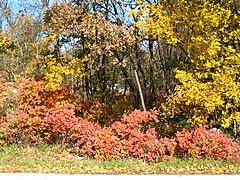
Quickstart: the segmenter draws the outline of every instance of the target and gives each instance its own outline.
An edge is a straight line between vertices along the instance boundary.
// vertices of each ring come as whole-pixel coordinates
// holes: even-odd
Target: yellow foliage
[[[171,97],[169,97],[167,106],[171,107],[174,113],[180,113],[185,114],[189,121],[194,125],[204,125],[209,121],[216,122],[226,128],[230,126],[235,122],[240,123],[240,88],[239,79],[240,75],[239,71],[240,67],[240,50],[239,46],[240,40],[240,16],[232,8],[234,5],[232,0],[228,1],[224,1],[224,5],[209,0],[203,1],[192,0],[188,1],[178,0],[171,3],[164,1],[159,4],[143,4],[149,11],[144,11],[138,10],[136,13],[143,19],[142,22],[136,24],[145,35],[150,34],[158,37],[160,41],[173,45],[185,53],[185,57],[189,58],[189,63],[181,63],[182,66],[175,70],[176,78],[179,82],[175,90],[175,94]],[[179,61],[184,62],[184,59]]]
[[[7,36],[8,37],[4,37],[4,33],[2,32],[0,32],[0,52],[3,52],[5,48],[6,48],[9,43],[11,39],[11,38]]]
[[[63,80],[63,75],[71,75],[76,77],[80,77],[85,76],[88,74],[84,72],[84,62],[88,60],[86,56],[81,59],[76,58],[72,59],[72,58],[67,56],[63,54],[58,59],[50,56],[46,57],[47,69],[46,78],[47,76],[48,82],[46,88],[50,90],[55,90],[61,88],[61,87]]]

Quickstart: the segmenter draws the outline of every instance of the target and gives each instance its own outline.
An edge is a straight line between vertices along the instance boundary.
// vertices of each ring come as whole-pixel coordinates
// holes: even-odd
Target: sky
[[[11,9],[13,13],[23,13],[23,11],[29,15],[29,14],[34,16],[35,15],[39,13],[36,13],[36,7],[38,7],[38,9],[42,11],[41,7],[42,3],[42,0],[5,0],[9,2],[8,4]],[[7,21],[3,19],[2,25],[3,27],[3,31],[7,26]],[[53,2],[59,1],[61,0],[50,0],[50,7]],[[127,21],[130,20],[126,18],[126,20],[128,20],[124,23],[127,24],[129,23]],[[125,14],[128,15],[129,13],[129,9],[128,12]],[[0,2],[2,1],[6,1],[4,0],[0,0]],[[28,8],[23,8],[26,7]],[[1,10],[0,13],[1,15]]]
[[[14,12],[18,12],[20,10],[24,8],[22,7],[28,7],[29,9],[34,6],[39,5],[41,5],[42,0],[8,0],[9,2],[10,7],[11,7]],[[57,0],[50,0],[50,5],[55,1]]]
[[[34,6],[39,5],[41,4],[41,0],[8,0],[8,7],[10,7],[10,9],[11,9],[13,13],[21,13],[23,10],[28,11],[26,12],[34,15],[35,12],[33,11],[35,10]],[[6,19],[2,18],[2,22],[3,30],[6,27],[7,23]],[[50,5],[51,5],[53,1],[57,1],[55,0],[50,0]],[[0,16],[1,14],[1,9],[0,11]],[[27,7],[25,10],[24,7]],[[1,16],[0,19],[1,21]],[[3,1],[5,0],[1,0]]]

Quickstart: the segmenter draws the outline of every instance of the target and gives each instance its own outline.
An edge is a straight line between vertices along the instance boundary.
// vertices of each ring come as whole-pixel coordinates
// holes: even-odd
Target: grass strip
[[[21,146],[14,144],[15,145],[0,146],[0,172],[20,172],[43,173],[52,173],[75,174],[240,174],[240,162],[233,162],[220,160],[200,159],[202,160],[192,159],[174,159],[171,161],[165,161],[151,164],[137,160],[130,159],[128,160],[120,159],[122,160],[116,160],[102,161],[90,159],[82,159],[77,156],[67,153],[69,152],[59,145],[51,145],[29,146]]]

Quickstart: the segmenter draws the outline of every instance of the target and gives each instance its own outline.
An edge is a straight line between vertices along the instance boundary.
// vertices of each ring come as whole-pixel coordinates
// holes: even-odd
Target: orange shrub
[[[44,88],[48,81],[43,77],[45,76],[41,76],[37,78],[19,78],[18,91],[17,97],[18,101],[18,108],[16,112],[16,117],[14,123],[14,132],[12,135],[12,141],[20,143],[34,143],[38,144],[47,142],[48,143],[54,143],[58,141],[67,142],[71,140],[69,138],[71,133],[71,129],[78,123],[79,119],[75,115],[75,107],[73,104],[74,97],[66,87],[62,87],[62,90],[57,90],[51,91]]]

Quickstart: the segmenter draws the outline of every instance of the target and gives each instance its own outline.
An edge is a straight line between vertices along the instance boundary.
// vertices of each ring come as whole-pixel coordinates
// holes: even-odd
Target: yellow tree
[[[9,37],[4,37],[4,33],[0,32],[0,52],[3,53],[6,49],[8,45],[9,47],[10,39]]]
[[[235,133],[240,129],[236,129],[240,123],[240,86],[239,82],[240,56],[240,50],[239,46],[240,40],[240,19],[238,7],[235,0],[223,1],[204,0],[206,1],[196,0],[185,1],[183,0],[177,0],[175,1],[162,1],[162,3],[149,4],[145,3],[140,10],[134,13],[141,17],[142,21],[136,25],[141,29],[143,34],[156,36],[159,41],[166,42],[181,50],[184,55],[179,60],[178,68],[175,71],[178,82],[176,86],[174,94],[168,98],[167,107],[171,108],[171,112],[184,115],[192,125],[200,126],[205,124],[220,125],[227,128],[234,124]]]

